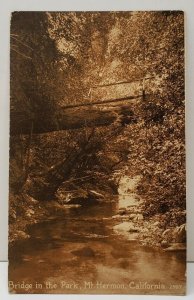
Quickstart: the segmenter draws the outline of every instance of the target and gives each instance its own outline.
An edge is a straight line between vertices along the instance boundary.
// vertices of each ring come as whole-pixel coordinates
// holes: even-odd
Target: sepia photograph
[[[12,13],[10,27],[10,139],[9,182],[9,272],[8,289],[11,294],[97,294],[186,295],[186,190],[185,145],[184,11],[93,11],[89,12],[35,11],[16,11]]]

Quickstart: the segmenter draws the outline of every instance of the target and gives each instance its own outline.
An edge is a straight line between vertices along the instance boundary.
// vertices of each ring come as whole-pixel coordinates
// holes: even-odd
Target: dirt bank
[[[55,218],[55,211],[63,209],[65,208],[56,201],[43,201],[45,202],[38,201],[31,197],[26,194],[15,195],[11,194],[10,197],[9,232],[9,244],[12,245],[15,241],[26,239],[30,237],[28,233],[28,226]]]

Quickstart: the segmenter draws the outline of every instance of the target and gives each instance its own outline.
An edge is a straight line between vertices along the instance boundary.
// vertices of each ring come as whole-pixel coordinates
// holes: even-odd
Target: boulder
[[[119,209],[119,215],[126,215],[126,213],[127,213],[125,209]]]
[[[136,214],[133,213],[129,215],[129,219],[132,220],[134,220],[136,218]]]
[[[141,214],[137,214],[134,219],[136,221],[142,221],[143,219],[143,215]]]
[[[34,213],[34,210],[33,210],[29,208],[29,209],[26,210],[25,215],[28,217],[32,217],[30,216],[34,215],[35,211]]]
[[[115,231],[124,231],[128,232],[135,233],[139,232],[139,229],[137,227],[136,228],[132,222],[122,222],[122,223],[115,225],[114,228]]]
[[[160,245],[162,246],[160,247],[166,248],[170,245],[169,244],[166,240],[162,240]]]
[[[185,251],[186,249],[186,244],[184,243],[173,243],[168,247],[163,250],[166,251]]]
[[[23,231],[19,230],[15,233],[15,237],[16,235],[18,239],[27,239],[31,236],[29,235]]]
[[[133,233],[138,233],[139,231],[140,230],[136,227],[130,227],[128,231],[128,232]]]

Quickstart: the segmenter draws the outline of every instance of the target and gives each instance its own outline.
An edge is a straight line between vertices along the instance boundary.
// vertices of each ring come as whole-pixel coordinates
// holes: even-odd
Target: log
[[[139,95],[135,96],[129,96],[113,99],[104,100],[100,101],[87,102],[83,103],[75,104],[64,106],[63,105],[63,109],[75,108],[80,107],[88,106],[99,105],[115,102],[120,102],[124,101],[129,100],[137,99],[142,97],[142,95]]]
[[[28,118],[24,116],[14,114],[10,116],[10,134],[12,135],[29,134],[32,122],[34,123],[33,134],[38,134],[45,133],[62,130],[69,130],[82,128],[89,127],[94,127],[105,126],[109,125],[115,121],[116,117],[113,112],[91,110],[86,111],[73,111],[70,113],[63,111],[58,114],[54,116],[50,116],[44,113],[37,114],[36,118]]]
[[[70,105],[63,108],[58,112],[54,114],[50,112],[45,111],[41,111],[37,112],[35,116],[30,116],[23,112],[22,111],[18,112],[11,111],[10,116],[10,135],[30,134],[31,130],[31,125],[33,121],[33,134],[38,134],[62,130],[69,130],[82,128],[89,127],[93,127],[106,126],[112,124],[117,118],[119,114],[122,115],[123,113],[123,107],[121,106],[112,107],[105,110],[101,110],[91,106],[95,105],[95,101],[94,103],[80,104],[74,105]],[[128,97],[125,98],[117,99],[117,101],[122,101],[130,98]],[[105,101],[101,102],[101,104],[110,103],[110,100]],[[141,96],[137,96],[138,99]],[[82,106],[82,109],[78,109]]]

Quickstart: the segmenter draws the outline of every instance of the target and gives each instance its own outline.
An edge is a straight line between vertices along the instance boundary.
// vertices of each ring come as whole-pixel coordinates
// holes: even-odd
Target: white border
[[[193,199],[194,193],[194,186],[192,183],[194,176],[194,137],[192,131],[194,127],[194,94],[193,90],[194,76],[194,40],[193,36],[194,32],[194,0],[117,0],[52,0],[48,1],[44,0],[6,0],[1,4],[0,15],[0,47],[1,51],[0,56],[0,215],[0,260],[7,261],[7,235],[8,229],[7,225],[8,207],[8,154],[9,148],[8,144],[9,130],[9,20],[11,11],[37,11],[41,10],[60,11],[72,11],[76,10],[87,11],[95,10],[99,11],[108,10],[166,10],[184,10],[186,14],[186,62],[186,76],[187,88],[186,92],[187,106],[186,134],[187,144],[187,200],[188,222],[188,261],[194,261],[194,235],[192,231],[194,227],[194,203]]]

